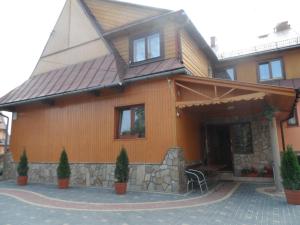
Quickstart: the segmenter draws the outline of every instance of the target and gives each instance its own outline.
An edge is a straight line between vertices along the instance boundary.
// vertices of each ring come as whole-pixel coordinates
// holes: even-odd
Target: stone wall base
[[[16,166],[13,159],[11,152],[7,152],[2,156],[3,164],[3,173],[2,178],[3,180],[14,179],[16,178]]]
[[[130,165],[128,188],[130,190],[147,191],[170,192],[181,192],[185,186],[184,183],[184,159],[182,150],[178,148],[173,148],[168,150],[162,163],[163,164],[134,164]],[[78,186],[98,186],[108,188],[112,188],[115,181],[114,176],[115,164],[103,164],[78,163],[74,164],[70,164],[71,168],[71,185]],[[29,166],[29,182],[38,183],[48,183],[55,184],[57,181],[56,171],[58,164],[54,163],[31,163]]]

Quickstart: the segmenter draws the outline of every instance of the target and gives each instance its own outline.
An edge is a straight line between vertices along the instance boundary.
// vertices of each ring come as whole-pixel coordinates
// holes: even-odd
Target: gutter
[[[110,84],[108,85],[98,86],[67,92],[60,93],[41,97],[37,97],[32,99],[23,100],[19,101],[0,105],[0,109],[4,110],[4,109],[8,107],[12,107],[39,101],[43,101],[59,97],[68,96],[77,94],[81,93],[94,91],[106,88],[119,87],[135,82],[140,81],[147,80],[155,78],[165,77],[180,74],[189,74],[187,69],[184,67],[176,69],[159,73],[151,74],[143,76],[132,78],[126,79],[117,83]]]

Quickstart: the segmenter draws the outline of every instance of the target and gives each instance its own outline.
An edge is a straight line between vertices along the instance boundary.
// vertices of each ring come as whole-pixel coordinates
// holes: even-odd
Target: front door
[[[208,165],[214,165],[219,166],[223,170],[228,171],[232,171],[233,169],[232,157],[231,146],[230,129],[230,125],[208,125],[207,128],[207,153]]]

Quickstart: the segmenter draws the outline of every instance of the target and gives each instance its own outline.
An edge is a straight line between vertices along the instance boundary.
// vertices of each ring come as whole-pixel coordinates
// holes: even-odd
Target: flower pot
[[[257,177],[258,175],[258,173],[252,172],[247,175],[249,177]]]
[[[28,177],[29,176],[18,176],[17,181],[18,185],[23,185],[21,186],[26,185],[27,185]]]
[[[115,192],[120,195],[123,194],[125,194],[127,189],[127,183],[117,183],[116,181],[115,186]]]
[[[62,179],[58,179],[58,187],[61,189],[65,189],[69,187],[69,178],[64,178]]]
[[[289,190],[285,189],[285,193],[288,204],[299,205],[300,205],[300,190]]]

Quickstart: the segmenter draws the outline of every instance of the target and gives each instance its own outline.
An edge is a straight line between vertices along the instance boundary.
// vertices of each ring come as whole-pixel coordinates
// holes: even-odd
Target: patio
[[[262,193],[263,187],[269,187],[273,184],[227,183],[221,183],[209,193],[199,197],[199,192],[187,194],[170,194],[135,192],[130,192],[124,196],[116,196],[112,189],[89,188],[77,188],[73,187],[68,190],[58,190],[55,185],[49,185],[31,184],[24,187],[20,187],[11,182],[0,182],[0,223],[5,225],[46,224],[68,225],[87,224],[91,225],[96,224],[118,224],[122,225],[159,224],[176,224],[180,225],[197,224],[205,224],[209,225],[222,224],[230,225],[279,224],[289,224],[293,225],[297,224],[300,219],[300,206],[295,206],[287,205],[284,197],[275,195]]]

